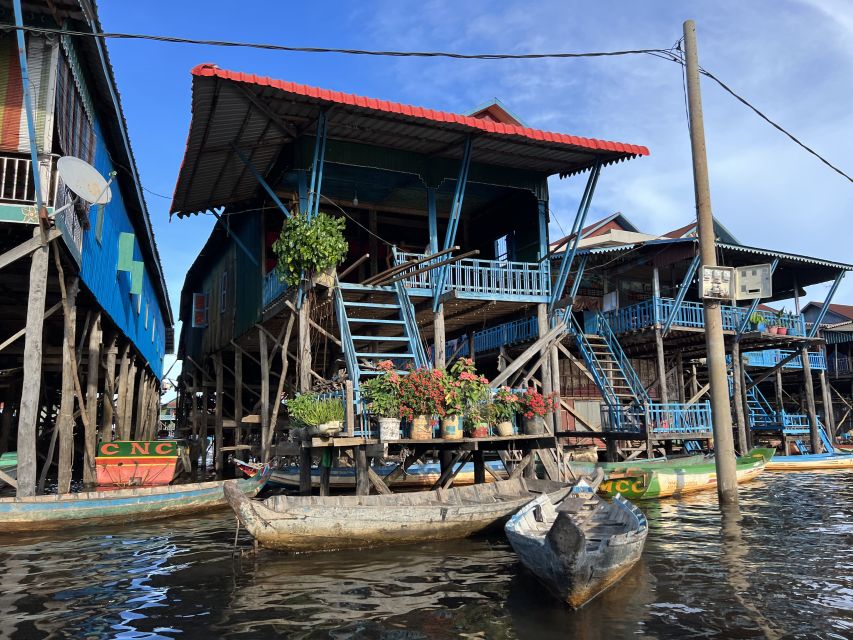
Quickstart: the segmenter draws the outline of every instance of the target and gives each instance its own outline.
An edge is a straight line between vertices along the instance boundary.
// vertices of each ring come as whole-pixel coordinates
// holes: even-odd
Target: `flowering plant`
[[[465,411],[472,412],[479,414],[479,404],[485,401],[489,394],[488,379],[476,373],[473,360],[469,358],[460,358],[451,366],[449,374],[446,379],[446,385],[445,404],[448,414],[459,414]]]
[[[408,374],[400,377],[399,383],[400,395],[400,415],[410,420],[419,415],[425,415],[430,416],[437,415],[442,418],[445,414],[446,374],[442,369],[416,368],[410,366]]]
[[[547,413],[554,410],[555,403],[553,398],[544,396],[533,388],[529,387],[524,393],[519,396],[519,409],[525,418],[530,419],[543,416]]]
[[[382,373],[362,383],[361,388],[369,410],[374,416],[390,418],[398,418],[401,414],[400,408],[401,384],[402,377],[395,369],[393,363],[389,360],[378,362],[377,367]]]
[[[498,422],[508,421],[512,420],[514,414],[519,411],[519,396],[508,387],[504,386],[499,389],[495,394],[493,398],[492,404],[494,419]]]

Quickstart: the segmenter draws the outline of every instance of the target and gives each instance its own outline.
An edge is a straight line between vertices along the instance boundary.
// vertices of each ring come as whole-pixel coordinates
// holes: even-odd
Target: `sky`
[[[253,2],[148,0],[144,3],[100,2],[100,15],[104,32],[127,32],[309,46],[395,50],[442,50],[469,53],[595,51],[670,47],[681,37],[683,20],[696,20],[700,64],[850,175],[853,170],[849,152],[853,136],[853,4],[847,0],[661,1],[616,0],[608,2],[551,1],[523,2],[438,0],[299,3],[259,0]],[[461,113],[496,96],[530,127],[648,146],[652,155],[603,169],[589,216],[590,222],[619,210],[644,231],[662,233],[695,219],[690,149],[680,66],[648,55],[592,59],[517,61],[471,61],[302,54],[154,42],[110,40],[108,45],[165,273],[176,321],[183,277],[215,223],[208,215],[170,221],[168,211],[189,128],[192,67],[202,62],[305,84]],[[742,243],[851,263],[853,185],[797,146],[706,78],[702,90],[713,213]],[[586,176],[551,180],[552,238],[571,227]],[[853,305],[853,275],[842,284],[834,301]],[[829,284],[810,288],[807,299],[824,300]]]

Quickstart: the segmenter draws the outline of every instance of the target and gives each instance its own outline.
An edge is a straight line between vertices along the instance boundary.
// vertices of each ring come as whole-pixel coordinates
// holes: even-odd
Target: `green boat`
[[[716,466],[713,460],[706,460],[698,464],[660,467],[649,465],[610,471],[606,480],[599,486],[599,493],[609,497],[620,495],[630,500],[639,500],[654,499],[672,496],[676,497],[717,487]],[[736,475],[738,484],[747,482],[758,476],[773,457],[775,450],[770,448],[756,448],[749,451],[747,455],[738,458],[736,462]]]
[[[566,465],[575,477],[588,476],[594,475],[596,469],[602,469],[605,473],[605,479],[612,472],[651,467],[656,468],[683,467],[700,464],[709,460],[702,454],[683,456],[633,460],[629,461],[607,462],[567,461]]]

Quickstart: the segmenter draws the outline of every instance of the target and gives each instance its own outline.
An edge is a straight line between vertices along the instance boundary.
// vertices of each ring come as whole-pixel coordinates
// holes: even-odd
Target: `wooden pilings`
[[[748,449],[748,445],[746,427],[746,413],[744,404],[743,381],[742,369],[743,365],[739,342],[735,341],[732,346],[731,352],[732,364],[733,390],[733,396],[738,432],[738,439],[740,455],[744,455]]]
[[[73,377],[75,373],[74,363],[76,356],[75,351],[76,317],[76,299],[79,283],[75,277],[67,289],[64,328],[64,336],[62,346],[62,373],[60,409],[58,421],[59,439],[59,464],[57,493],[66,493],[70,492],[74,446],[74,413],[75,387]]]
[[[224,393],[224,375],[222,357],[222,353],[215,353],[213,357],[215,372],[215,387],[216,393],[215,400],[214,445],[214,469],[217,474],[221,474],[223,470],[223,458],[222,454],[223,438],[223,415]]]
[[[800,353],[802,365],[803,379],[806,401],[806,408],[809,420],[811,445],[813,453],[822,453],[823,447],[819,432],[816,409],[813,381],[809,359],[807,346],[800,347]]]
[[[98,391],[100,368],[100,351],[102,339],[101,320],[101,314],[97,311],[90,327],[87,360],[87,375],[86,408],[88,415],[88,419],[84,427],[84,454],[83,477],[84,483],[88,485],[94,484],[96,478],[95,459],[98,435],[97,426]]]

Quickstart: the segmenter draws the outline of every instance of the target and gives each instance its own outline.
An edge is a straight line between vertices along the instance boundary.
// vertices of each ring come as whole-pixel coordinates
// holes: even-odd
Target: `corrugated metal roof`
[[[717,247],[727,250],[736,251],[769,257],[778,258],[781,260],[787,260],[826,267],[835,268],[842,270],[849,271],[853,270],[853,265],[795,254],[740,245],[717,243]]]
[[[404,151],[447,158],[461,158],[463,140],[469,135],[475,136],[471,162],[551,174],[568,175],[586,170],[597,161],[607,164],[650,153],[646,147],[555,133],[339,92],[238,72],[223,70],[210,63],[193,68],[192,120],[186,150],[170,211],[184,215],[245,199],[257,192],[257,182],[232,153],[232,143],[248,153],[253,164],[262,173],[268,170],[282,146],[297,137],[315,131],[318,114],[325,108],[330,139],[367,144]]]

